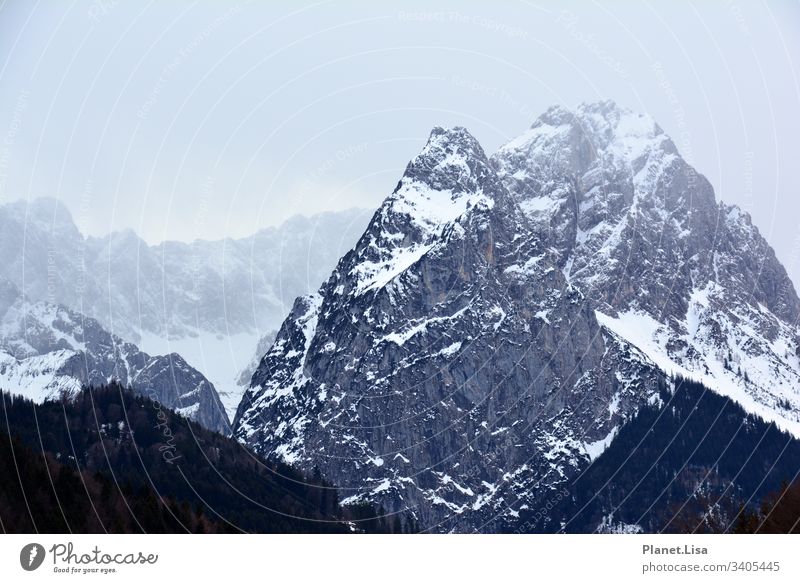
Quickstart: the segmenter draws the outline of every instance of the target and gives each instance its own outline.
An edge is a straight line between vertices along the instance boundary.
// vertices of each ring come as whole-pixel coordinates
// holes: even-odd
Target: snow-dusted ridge
[[[72,396],[85,387],[102,385],[114,380],[213,430],[228,434],[230,426],[213,384],[178,355],[152,356],[106,331],[97,321],[61,306],[27,299],[9,282],[0,277],[0,389],[40,402]]]
[[[354,281],[356,294],[379,290],[420,260],[441,241],[445,231],[469,211],[476,208],[490,209],[494,204],[493,199],[485,193],[479,183],[490,170],[488,163],[477,141],[462,127],[448,128],[436,127],[432,131],[428,141],[423,149],[409,164],[395,191],[385,200],[356,248],[360,261],[356,262],[347,278]]]

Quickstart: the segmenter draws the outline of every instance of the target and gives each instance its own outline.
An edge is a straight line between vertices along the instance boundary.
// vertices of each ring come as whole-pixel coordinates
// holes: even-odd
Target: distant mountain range
[[[171,242],[150,246],[129,229],[102,237],[86,237],[80,233],[66,207],[53,198],[38,198],[29,202],[19,201],[0,206],[0,273],[31,300],[63,305],[77,313],[93,319],[112,334],[153,354],[178,353],[214,384],[231,419],[247,384],[238,382],[243,370],[248,366],[260,339],[274,334],[296,297],[317,288],[338,259],[356,240],[370,215],[355,209],[307,217],[297,216],[278,227],[263,229],[251,237],[187,243]]]

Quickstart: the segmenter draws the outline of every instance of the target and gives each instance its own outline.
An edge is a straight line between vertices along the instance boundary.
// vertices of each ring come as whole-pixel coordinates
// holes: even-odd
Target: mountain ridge
[[[98,320],[126,339],[138,343],[141,331],[178,338],[197,333],[195,329],[225,334],[248,331],[260,334],[276,326],[295,297],[325,277],[316,273],[329,270],[335,261],[327,258],[349,244],[348,233],[354,225],[358,228],[363,209],[325,212],[311,216],[295,215],[281,225],[260,229],[251,236],[187,242],[169,240],[150,246],[130,228],[101,236],[85,236],[79,230],[66,206],[55,197],[13,201],[0,206],[0,256],[8,258],[0,272],[31,298],[56,301]],[[206,322],[197,308],[218,294],[224,281],[228,293],[233,293],[232,288],[253,289],[252,306],[237,310],[236,297],[228,298],[228,313]],[[281,254],[287,255],[284,260],[306,266],[306,274],[283,273],[284,282],[263,280],[279,273]],[[308,254],[316,234],[323,243]],[[299,259],[287,256],[296,251]],[[232,286],[241,279],[242,286]]]
[[[230,425],[213,384],[176,353],[152,357],[134,345],[108,332],[95,320],[61,306],[41,301],[30,302],[11,282],[0,278],[0,388],[26,397],[36,402],[72,398],[88,387],[102,385],[114,380],[165,405],[215,431],[225,434],[230,433]]]

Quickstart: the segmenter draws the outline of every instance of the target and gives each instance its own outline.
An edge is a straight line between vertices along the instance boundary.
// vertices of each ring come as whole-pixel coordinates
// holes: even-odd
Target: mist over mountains
[[[308,217],[297,216],[278,227],[264,229],[245,239],[198,240],[191,243],[168,241],[151,247],[129,229],[102,237],[83,237],[65,206],[49,197],[0,205],[0,273],[30,299],[63,305],[100,323],[106,330],[154,354],[179,353],[193,366],[202,370],[221,394],[231,418],[244,388],[237,382],[242,370],[248,366],[260,338],[275,331],[296,297],[316,288],[339,258],[356,239],[369,215],[354,209]]]

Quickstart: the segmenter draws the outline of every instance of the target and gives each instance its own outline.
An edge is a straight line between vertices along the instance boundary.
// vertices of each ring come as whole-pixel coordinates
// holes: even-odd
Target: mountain
[[[651,119],[605,102],[569,110],[551,107],[529,130],[489,158],[465,128],[435,129],[353,249],[345,254],[318,292],[298,299],[252,378],[234,419],[234,436],[261,454],[305,468],[317,467],[353,501],[368,500],[417,519],[424,529],[435,531],[497,531],[513,527],[522,513],[542,506],[602,454],[645,406],[658,406],[675,373],[701,382],[763,419],[800,437],[797,294],[771,249],[742,211],[715,201],[712,186],[682,159],[673,143]]]
[[[641,361],[640,353],[615,336],[604,333],[580,292],[567,282],[548,246],[527,233],[525,216],[498,177],[478,143],[465,129],[435,129],[423,151],[410,163],[393,194],[383,203],[355,248],[344,256],[318,294],[299,299],[253,378],[235,419],[235,435],[256,451],[304,467],[318,466],[352,500],[378,501],[391,512],[409,512],[422,524],[437,530],[477,529],[499,515],[514,516],[540,483],[554,488],[580,460],[598,453],[628,415],[654,395],[657,374]]]
[[[213,382],[232,418],[244,389],[236,381],[261,337],[281,324],[296,297],[314,291],[334,267],[339,257],[355,243],[369,216],[356,209],[321,214],[311,217],[296,216],[279,226],[262,230],[247,238],[186,243],[170,241],[150,246],[129,229],[102,237],[85,237],[77,228],[68,210],[55,199],[42,198],[0,205],[0,276],[5,276],[29,298],[60,304],[94,319],[112,333],[150,353],[178,353]]]
[[[117,383],[83,392],[70,401],[37,403],[0,392],[4,414],[0,430],[10,437],[0,442],[0,520],[5,531],[20,533],[48,532],[63,533],[212,532],[311,533],[389,532],[392,524],[369,507],[341,508],[334,488],[314,475],[306,476],[286,466],[260,459],[229,437],[211,431],[163,407],[159,403],[125,389]]]
[[[85,387],[105,384],[114,379],[210,429],[226,434],[230,432],[230,425],[213,384],[177,354],[151,356],[103,329],[98,322],[62,306],[28,299],[12,283],[0,277],[0,389],[24,396],[36,402],[59,399],[64,396],[73,398]]]
[[[262,358],[267,352],[273,343],[278,331],[270,331],[260,338],[250,361],[241,371],[236,381],[239,386],[242,387],[242,394],[249,387],[253,375],[260,364]],[[238,401],[234,409],[238,408]]]
[[[696,379],[800,436],[800,301],[786,271],[747,214],[736,207],[715,201],[712,185],[679,156],[676,146],[650,117],[621,109],[611,101],[581,106],[575,113],[557,107],[549,110],[527,132],[500,149],[492,159],[500,177],[519,202],[535,232],[555,248],[557,264],[571,284],[581,290],[596,311],[600,323],[639,348],[663,370]]]

